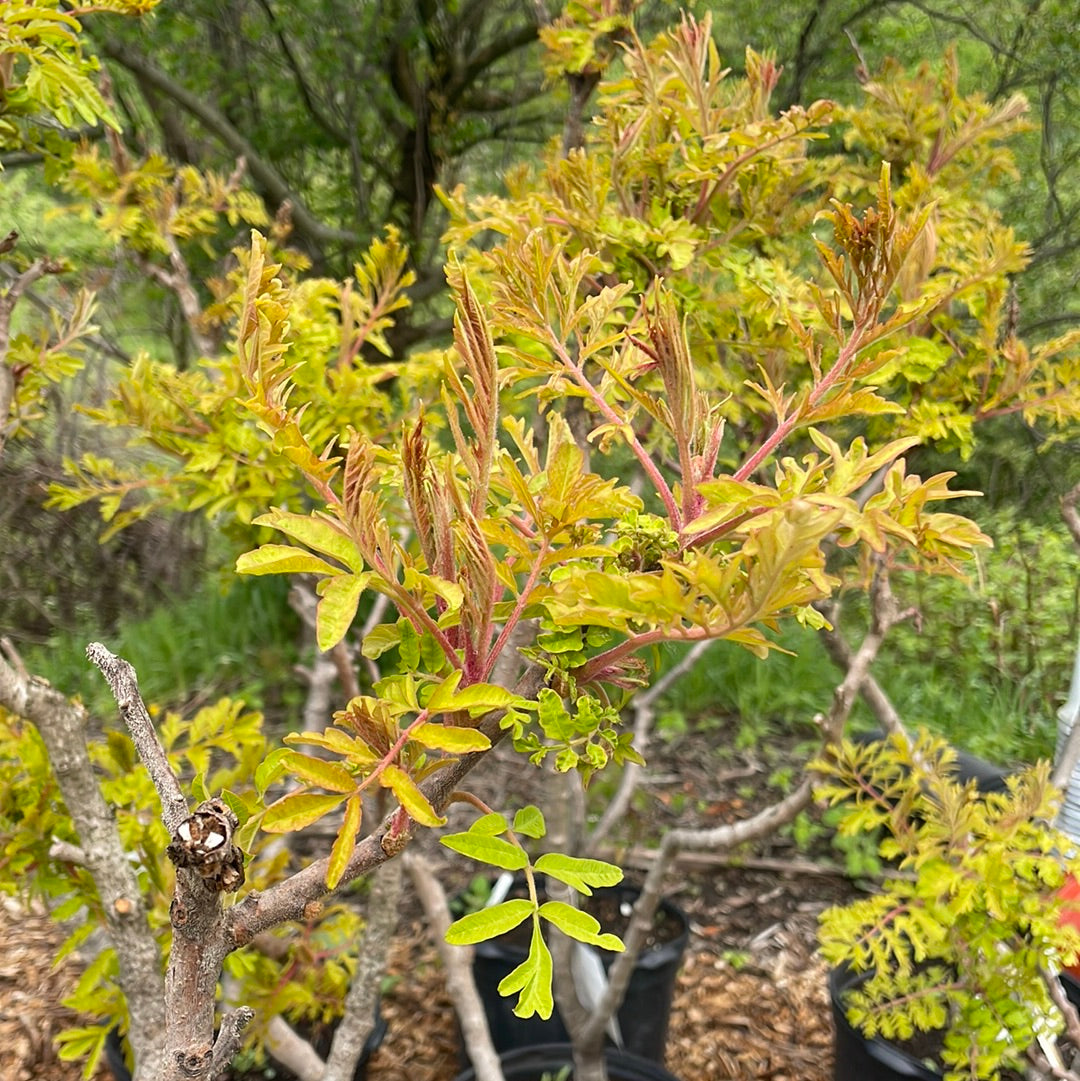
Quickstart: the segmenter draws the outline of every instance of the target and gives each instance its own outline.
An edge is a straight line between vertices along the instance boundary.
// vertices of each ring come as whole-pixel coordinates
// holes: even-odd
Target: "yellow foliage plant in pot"
[[[900,734],[867,745],[844,741],[816,765],[823,776],[818,798],[843,810],[839,828],[843,834],[878,833],[880,854],[897,868],[877,893],[825,911],[820,928],[821,953],[833,967],[831,979],[837,1027],[836,1081],[891,1081],[896,1078],[945,1078],[949,1081],[991,1081],[1012,1076],[1079,1078],[1068,1045],[1078,1032],[1076,1013],[1060,975],[1080,951],[1080,932],[1060,919],[1065,902],[1059,892],[1068,875],[1078,869],[1067,838],[1052,826],[1058,795],[1050,783],[1048,763],[1040,763],[1008,776],[1004,791],[980,793],[974,780],[962,783],[955,775],[955,753],[945,742],[923,731],[913,738]]]

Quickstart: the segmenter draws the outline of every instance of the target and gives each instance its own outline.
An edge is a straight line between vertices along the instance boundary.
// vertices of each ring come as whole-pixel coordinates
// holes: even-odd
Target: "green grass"
[[[145,701],[173,708],[191,707],[227,694],[244,698],[251,706],[276,712],[296,705],[303,695],[295,677],[297,621],[286,603],[288,582],[268,578],[239,579],[223,591],[211,577],[189,595],[168,600],[142,619],[121,620],[114,633],[88,626],[58,634],[45,646],[25,650],[24,660],[29,670],[41,675],[66,694],[80,696],[96,717],[114,714],[116,706],[99,674],[85,658],[86,643],[97,639],[134,665]]]
[[[1008,590],[1015,574],[1015,558],[1004,545],[1000,564],[988,563],[989,578],[979,590],[955,580],[936,581],[923,595],[924,631],[905,625],[893,632],[871,670],[908,726],[926,726],[961,748],[997,763],[1016,764],[1054,755],[1056,711],[1067,691],[1076,639],[1072,615],[1076,586],[1069,577],[1050,576],[1035,592],[1041,602],[1028,612],[1014,609],[1011,617],[1023,647],[1002,648],[1000,622],[988,613],[1002,611],[994,596],[995,580]],[[827,710],[842,673],[829,659],[815,633],[792,625],[777,640],[795,656],[774,652],[764,661],[729,643],[719,642],[666,695],[659,714],[660,735],[695,732],[707,740],[718,717],[738,717],[737,744],[748,746],[782,730],[807,730],[814,716]],[[865,731],[876,727],[876,721],[861,699],[852,712],[852,728]],[[844,631],[854,646],[861,636],[859,612],[851,611]],[[672,648],[663,655],[665,669],[675,662],[683,651]],[[1056,614],[1057,621],[1045,619],[1048,612]]]

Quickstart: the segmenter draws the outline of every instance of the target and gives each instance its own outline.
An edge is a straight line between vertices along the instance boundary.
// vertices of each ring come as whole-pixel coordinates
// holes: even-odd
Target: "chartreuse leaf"
[[[507,870],[514,871],[523,869],[528,863],[528,858],[524,850],[508,841],[492,835],[469,831],[445,836],[439,839],[443,845],[470,858]]]
[[[553,924],[567,935],[581,942],[614,952],[623,952],[625,946],[616,935],[609,933],[600,933],[600,923],[591,915],[564,902],[548,901],[539,907],[539,915]]]
[[[623,879],[623,871],[616,866],[599,860],[578,858],[555,853],[548,853],[541,856],[534,865],[535,871],[551,876],[585,895],[591,895],[592,889],[614,885]]]
[[[313,515],[303,515],[275,509],[254,519],[254,524],[268,526],[282,532],[317,552],[337,560],[350,570],[359,573],[363,570],[363,559],[353,543],[341,527],[326,518]]]
[[[482,816],[473,822],[468,832],[473,834],[493,836],[503,833],[508,829],[507,820],[500,814],[492,812]]]
[[[395,624],[383,624],[369,631],[364,637],[361,649],[362,655],[369,659],[376,659],[389,649],[398,646],[402,639],[402,630]]]
[[[526,1018],[537,1014],[545,1020],[549,1019],[553,1010],[552,985],[552,962],[550,952],[541,935],[538,919],[534,924],[529,954],[525,961],[506,976],[499,984],[497,990],[502,996],[508,996],[520,991],[519,999],[513,1011],[519,1017]]]
[[[379,775],[380,783],[391,790],[412,819],[419,824],[431,827],[439,826],[445,823],[445,818],[437,815],[430,803],[407,773],[393,764],[389,764],[384,767]]]
[[[427,748],[460,754],[487,750],[491,747],[490,739],[483,733],[474,728],[449,726],[431,723],[423,723],[410,730],[410,738]]]
[[[108,1036],[108,1027],[103,1025],[67,1028],[56,1035],[58,1047],[57,1052],[59,1058],[64,1061],[72,1061],[87,1057],[83,1070],[83,1078],[89,1078],[94,1076]]]
[[[514,832],[534,839],[543,838],[546,834],[546,823],[542,812],[535,805],[527,805],[516,812],[513,825]]]
[[[333,648],[347,633],[355,617],[360,597],[371,577],[370,573],[350,575],[341,575],[323,579],[318,583],[317,590],[321,598],[317,606],[316,617],[317,642],[321,651],[326,652]]]
[[[331,792],[347,794],[353,792],[357,786],[356,781],[342,765],[327,760],[306,755],[296,751],[288,750],[282,760],[287,769],[295,776],[308,783],[320,786]]]
[[[326,878],[327,889],[335,889],[340,882],[349,860],[354,852],[362,815],[362,804],[359,794],[355,794],[347,800],[344,820],[333,845],[328,863]]]
[[[255,798],[250,792],[243,794],[235,793],[228,789],[223,789],[219,795],[222,800],[237,817],[239,825],[243,826],[257,809]]]
[[[262,819],[262,829],[269,833],[284,833],[300,830],[318,820],[341,803],[344,796],[338,794],[328,795],[303,792],[293,792],[282,797],[266,809]]]
[[[328,728],[322,733],[289,733],[284,738],[286,743],[304,744],[321,747],[344,756],[361,766],[375,765],[380,758],[366,743],[335,728]],[[279,773],[285,768],[281,766]],[[286,749],[281,749],[283,755]]]
[[[534,905],[529,899],[514,899],[466,915],[455,921],[447,930],[444,940],[453,945],[467,945],[495,938],[516,927],[534,912]]]
[[[192,798],[196,803],[201,803],[209,799],[209,795],[206,784],[206,776],[205,771],[200,773],[193,779],[191,792]]]
[[[276,544],[265,544],[254,550],[243,553],[236,560],[236,571],[241,574],[258,575],[285,573],[310,573],[322,575],[337,575],[342,573],[341,568],[330,564],[321,558],[306,550],[292,546]]]
[[[466,710],[479,713],[512,706],[523,708],[528,706],[528,701],[499,686],[480,682],[471,684],[459,691],[458,687],[463,672],[459,669],[452,672],[431,694],[425,704],[430,714]]]

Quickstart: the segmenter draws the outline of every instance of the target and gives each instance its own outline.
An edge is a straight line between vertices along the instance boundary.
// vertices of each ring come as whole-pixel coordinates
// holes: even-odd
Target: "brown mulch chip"
[[[63,1029],[79,1024],[78,1015],[60,1004],[74,988],[79,970],[73,961],[67,961],[54,969],[53,958],[65,936],[45,915],[25,911],[9,897],[0,901],[0,1077],[5,1081],[78,1081],[82,1076],[82,1062],[62,1062],[57,1056],[54,1038]]]

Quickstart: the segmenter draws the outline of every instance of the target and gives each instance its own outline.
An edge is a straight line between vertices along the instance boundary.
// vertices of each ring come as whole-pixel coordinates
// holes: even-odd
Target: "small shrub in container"
[[[1008,776],[1004,792],[979,793],[974,780],[962,784],[953,777],[954,754],[946,743],[923,732],[911,740],[900,734],[870,745],[842,741],[818,766],[826,778],[817,791],[822,800],[842,808],[841,833],[880,831],[879,853],[898,867],[879,893],[828,910],[821,918],[821,950],[833,966],[834,998],[839,999],[837,1079],[843,1081],[859,1078],[942,1077],[955,1081],[993,1081],[1009,1070],[1034,1069],[1039,1077],[1076,1078],[1069,1053],[1057,1041],[1065,1031],[1074,1042],[1079,1028],[1060,975],[1080,951],[1080,933],[1062,918],[1061,886],[1078,865],[1067,838],[1052,826],[1057,798],[1046,762]],[[853,1029],[868,1041],[860,1046]]]

